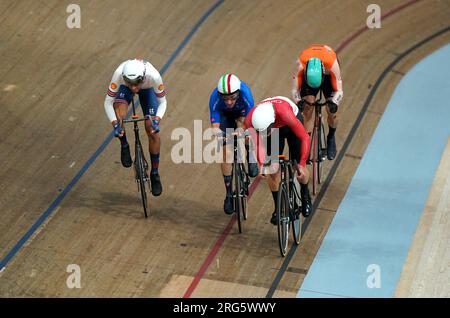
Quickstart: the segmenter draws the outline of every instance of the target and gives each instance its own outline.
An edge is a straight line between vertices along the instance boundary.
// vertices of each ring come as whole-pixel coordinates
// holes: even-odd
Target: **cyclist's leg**
[[[290,157],[291,161],[295,160],[298,164],[300,163],[301,153],[300,154],[301,147],[301,143],[300,141],[293,131],[289,129],[289,130],[286,134],[287,141],[289,146]],[[298,179],[301,184],[305,184],[307,185],[309,181],[309,170],[305,168],[304,171],[305,173],[301,175]],[[301,114],[300,113],[297,115],[297,119],[301,122],[302,122]]]
[[[327,143],[327,151],[328,159],[330,160],[334,159],[336,155],[336,151],[335,132],[338,124],[339,116],[339,109],[337,112],[333,113],[330,112],[329,107],[326,107],[327,115],[328,128]],[[330,76],[325,76],[323,87],[323,92],[327,100],[331,98],[333,90],[332,88]]]
[[[326,99],[329,100],[332,96],[333,90],[331,82],[331,79],[329,75],[328,75],[324,77],[324,82],[322,86],[322,90]],[[326,109],[328,116],[327,120],[329,127],[333,127],[335,129],[337,128],[339,116],[339,109],[336,113],[332,114],[329,109],[329,107],[326,107]]]
[[[120,85],[118,92],[117,92],[115,100],[113,105],[116,112],[120,118],[125,119],[128,111],[128,106],[132,99],[134,94],[132,92],[128,87],[124,85]],[[124,167],[131,167],[132,163],[129,145],[127,139],[126,133],[121,137],[119,137],[120,142],[121,146],[121,162]]]
[[[226,193],[224,201],[224,212],[227,214],[232,214],[234,211],[233,207],[232,186],[232,164],[234,155],[233,144],[231,143],[226,144],[224,140],[223,147],[223,161],[221,164],[221,168],[225,186],[226,190]],[[229,133],[237,127],[234,118],[231,114],[227,114],[221,113],[220,122],[220,129],[229,137]]]
[[[302,204],[302,212],[305,217],[309,216],[312,211],[312,207],[308,184],[309,184],[309,172],[305,166],[304,172],[305,173],[298,177],[297,178],[300,184],[301,189],[300,189]],[[301,147],[301,142],[291,130],[287,138],[290,151],[291,160],[293,161],[295,160],[298,164],[300,161],[301,155],[300,151]]]
[[[285,143],[286,133],[289,129],[287,126],[282,128],[278,129],[278,149],[273,149],[276,152],[272,152],[272,146],[273,138],[277,136],[273,134],[267,138],[267,151],[273,161],[270,167],[270,171],[275,173],[268,174],[268,184],[272,194],[274,203],[274,209],[270,221],[273,225],[277,225],[277,218],[276,212],[278,200],[278,196],[279,186],[281,179],[281,173],[279,167],[278,159],[277,155],[283,154]]]
[[[145,121],[145,129],[148,137],[149,145],[149,150],[151,162],[151,169],[150,176],[152,187],[152,194],[156,196],[160,195],[162,191],[162,187],[159,174],[160,150],[161,143],[160,138],[160,132],[153,132],[152,121],[149,119]],[[157,99],[155,94],[153,88],[139,90],[139,97],[144,116],[155,116],[157,111],[158,105]]]
[[[317,89],[312,88],[307,85],[306,81],[303,81],[300,93],[301,98],[311,104],[315,102],[317,94],[319,91],[318,87]],[[304,119],[304,126],[308,133],[311,133],[313,128],[313,119],[314,107],[306,104],[302,112]]]

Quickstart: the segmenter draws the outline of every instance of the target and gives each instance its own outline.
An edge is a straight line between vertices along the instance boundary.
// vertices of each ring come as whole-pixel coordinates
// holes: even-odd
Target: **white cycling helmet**
[[[145,77],[146,69],[145,64],[140,60],[135,59],[133,60],[128,60],[125,64],[122,71],[123,80],[131,84],[137,84],[142,83]]]
[[[252,119],[251,120],[253,128],[257,131],[263,131],[270,127],[269,126],[275,122],[275,113],[273,104],[270,102],[264,102],[258,105],[257,105],[252,115]]]
[[[218,92],[223,95],[228,95],[233,94],[238,91],[239,91],[241,86],[241,82],[237,76],[233,74],[225,74],[220,77],[217,87],[218,88]]]

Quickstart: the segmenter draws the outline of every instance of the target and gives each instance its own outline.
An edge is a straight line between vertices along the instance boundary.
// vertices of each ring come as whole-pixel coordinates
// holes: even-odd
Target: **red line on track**
[[[183,298],[189,298],[195,289],[208,268],[211,263],[215,257],[226,238],[231,230],[231,229],[236,221],[236,214],[233,215],[222,234],[221,235],[206,258],[198,273],[194,278],[184,295]],[[253,181],[250,186],[248,200],[252,197],[252,195],[259,184],[261,179],[258,175]]]
[[[336,50],[336,54],[340,52],[348,45],[360,35],[366,31],[371,30],[366,26],[365,26],[358,30],[346,39],[340,44]],[[385,19],[394,14],[422,0],[411,0],[389,11],[381,16],[381,22]]]
[[[219,251],[223,243],[227,237],[236,221],[236,217],[234,213],[233,215],[223,232],[214,245],[212,249],[206,258],[197,274],[194,278],[184,295],[183,298],[189,298],[192,294],[202,278],[206,272],[209,266]],[[359,36],[370,28],[365,26],[355,32],[341,43],[336,49],[336,53],[340,52]],[[392,15],[422,0],[411,0],[389,11],[381,16],[382,20],[387,18]],[[249,190],[249,200],[259,184],[262,179],[258,176],[252,183]]]

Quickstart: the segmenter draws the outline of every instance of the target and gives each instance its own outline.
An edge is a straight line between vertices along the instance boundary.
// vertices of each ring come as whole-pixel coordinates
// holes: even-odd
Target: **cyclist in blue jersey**
[[[217,86],[210,95],[210,118],[211,124],[217,135],[226,136],[227,130],[239,128],[243,128],[245,118],[254,105],[254,100],[250,88],[234,74],[223,74],[220,78]],[[227,214],[233,214],[232,181],[233,144],[224,144],[224,159],[221,165],[222,172],[226,189],[226,194],[224,202],[224,212]],[[246,143],[249,176],[254,177],[258,175],[258,165],[254,155],[249,150],[248,143]]]

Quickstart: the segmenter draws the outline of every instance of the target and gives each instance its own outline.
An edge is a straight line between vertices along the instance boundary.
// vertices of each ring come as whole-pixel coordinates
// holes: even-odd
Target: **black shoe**
[[[159,174],[151,174],[150,177],[151,181],[151,185],[152,191],[153,196],[157,196],[161,195],[162,191],[162,185],[161,183]]]
[[[122,146],[121,147],[121,162],[123,166],[127,168],[131,167],[132,163],[132,161],[130,153],[130,149],[129,144],[127,144]]]
[[[311,213],[312,211],[312,207],[311,198],[308,190],[308,193],[304,195],[303,194],[301,199],[302,205],[302,213],[304,217],[308,217]]]
[[[257,176],[259,172],[258,165],[257,163],[249,163],[248,166],[249,176],[252,177],[252,178]]]
[[[336,151],[336,146],[335,137],[331,137],[333,138],[327,138],[327,156],[328,160],[332,160],[336,157],[337,149]]]
[[[272,225],[277,225],[278,223],[277,214],[276,209],[272,214],[270,221],[270,223],[274,224]]]
[[[233,214],[234,213],[233,202],[233,198],[231,194],[227,194],[225,199],[224,202],[224,212],[229,215]]]

